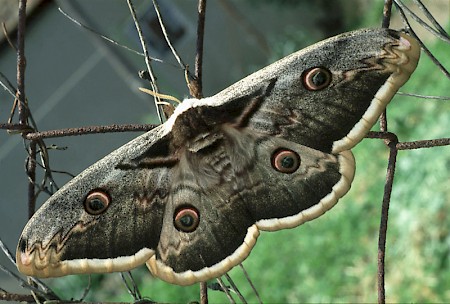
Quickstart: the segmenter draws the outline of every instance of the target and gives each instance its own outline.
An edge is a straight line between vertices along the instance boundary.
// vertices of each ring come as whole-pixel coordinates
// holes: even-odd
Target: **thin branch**
[[[10,262],[14,265],[16,265],[16,262],[14,257],[10,251],[6,246],[0,238],[0,248],[6,256]]]
[[[156,81],[156,77],[154,75],[153,70],[151,66],[151,59],[148,53],[146,42],[144,38],[134,7],[131,0],[127,0],[127,3],[135,25],[144,54],[145,61],[148,73],[149,73],[151,80],[150,84],[153,92],[157,93],[159,92]],[[159,100],[157,96],[154,96],[154,101],[159,120],[161,122],[163,122],[163,113],[162,109],[159,105]]]
[[[258,299],[259,303],[261,304],[263,303],[261,298],[256,288],[253,283],[253,282],[247,272],[242,263],[239,264],[239,265],[245,276],[247,281],[250,285],[253,291]]]
[[[16,90],[12,84],[9,80],[4,74],[0,72],[0,77],[5,80],[6,84],[2,81],[0,79],[0,84],[4,89],[5,90],[13,97],[11,98],[16,98],[15,92]]]
[[[408,150],[424,148],[428,148],[440,146],[445,146],[450,145],[450,138],[439,138],[441,139],[425,140],[421,140],[409,142],[405,142],[397,143],[396,148],[399,150]]]
[[[28,303],[33,302],[35,301],[33,296],[31,295],[27,295],[21,294],[11,293],[4,291],[0,291],[0,300],[14,302],[26,302]]]
[[[70,136],[76,136],[88,134],[107,133],[125,132],[144,131],[148,131],[158,126],[153,124],[130,124],[120,125],[112,124],[114,125],[102,126],[89,126],[77,128],[71,128],[39,132],[29,133],[25,134],[25,138],[29,140],[35,140],[39,139],[48,138]]]
[[[128,293],[133,297],[134,301],[140,301],[142,298],[142,296],[136,283],[130,271],[126,271],[128,272],[120,272],[120,275],[124,284],[127,289]],[[125,274],[127,274],[130,282],[126,279]]]
[[[228,287],[226,286],[225,285],[222,279],[219,277],[220,278],[216,278],[216,279],[220,286],[222,292],[223,291],[226,295],[227,297],[230,302],[231,303],[236,304],[236,303],[229,291]]]
[[[19,101],[19,123],[25,125],[27,124],[28,115],[28,111],[25,105],[26,98],[25,95],[25,70],[26,66],[25,49],[25,37],[26,15],[26,0],[19,0],[18,17],[18,23],[17,46],[17,97]]]
[[[237,294],[239,298],[242,302],[243,303],[247,303],[247,302],[238,288],[232,279],[228,274],[229,273],[225,273],[225,276],[230,284],[233,291]]]
[[[31,218],[35,211],[36,197],[35,193],[36,173],[36,141],[31,141],[28,152],[28,156],[26,160],[26,171],[28,178],[28,217]]]
[[[16,280],[20,286],[27,289],[35,292],[35,293],[40,295],[48,299],[52,298],[53,300],[53,296],[51,296],[45,292],[31,285],[16,274],[6,268],[2,265],[0,263],[0,270],[7,274]]]
[[[140,52],[118,42],[110,38],[91,28],[81,23],[64,11],[63,12],[62,8],[58,7],[58,9],[64,16],[77,25],[88,31],[105,40],[111,43],[116,46],[120,47],[135,54],[143,57],[145,56],[143,52]],[[158,58],[153,57],[149,57],[152,58],[150,59],[157,62],[164,63],[164,61]]]
[[[450,145],[450,138],[443,138],[427,140],[422,140],[407,142],[398,142],[396,134],[389,132],[380,132],[370,131],[366,136],[366,138],[379,139],[384,139],[387,145],[388,144],[393,141],[396,141],[396,148],[399,150],[410,150],[415,149],[428,148],[440,146],[445,146]]]
[[[444,29],[437,21],[429,11],[420,0],[414,0],[414,1],[416,4],[430,21],[435,27],[437,30],[448,38],[449,36]]]
[[[405,5],[403,4],[401,0],[395,0],[396,5],[400,7],[401,7],[402,10],[408,14],[418,23],[425,29],[435,36],[447,43],[450,43],[450,38],[449,36],[436,21],[435,19],[431,17],[434,22],[432,23],[437,24],[438,28],[442,29],[443,32],[435,30],[425,22],[410,9]],[[422,7],[426,10],[424,12],[426,15],[426,11],[430,17],[431,16],[422,3]]]
[[[205,26],[206,10],[207,0],[198,0],[198,4],[197,37],[196,47],[195,68],[195,75],[193,81],[190,83],[188,82],[189,91],[192,96],[199,99],[203,97],[202,84],[203,51]],[[200,282],[200,296],[201,304],[208,304],[208,291],[206,282]]]
[[[437,96],[425,95],[410,93],[398,92],[395,94],[405,96],[415,97],[428,100],[431,99],[437,100],[448,101],[450,100],[450,97],[444,96]]]
[[[398,150],[396,149],[396,145],[398,141],[395,135],[395,139],[388,144],[390,151],[387,170],[386,179],[383,198],[381,214],[380,226],[379,230],[378,253],[378,303],[385,303],[385,263],[386,243],[388,223],[388,216],[390,201],[395,173],[396,158]]]
[[[6,39],[11,48],[15,50],[17,53],[17,49],[16,47],[12,41],[9,36],[9,34],[7,30],[5,22],[1,22],[2,26],[2,28],[4,36]]]
[[[392,0],[385,0],[383,10],[382,28],[389,28],[391,16],[392,8],[392,4],[393,4]],[[388,131],[387,120],[387,112],[385,108],[384,110],[381,114],[379,120],[380,129],[383,133]]]
[[[391,15],[392,9],[393,0],[385,0],[383,9],[382,28],[389,28],[390,24]]]
[[[15,258],[11,252],[0,238],[0,248],[12,264],[17,267],[16,264]],[[38,279],[34,278],[32,278],[35,283],[43,290],[45,294],[50,295],[54,298],[58,298],[57,297],[49,287],[44,283]]]
[[[202,73],[203,67],[203,58],[204,38],[205,24],[206,12],[206,8],[207,0],[198,0],[198,9],[197,32],[196,52],[195,63],[195,76],[192,88],[190,86],[191,95],[197,98],[203,98],[203,92],[202,88],[203,88],[202,80],[203,72]]]
[[[186,65],[183,61],[174,47],[171,41],[168,36],[164,22],[160,12],[159,6],[156,0],[152,0],[155,11],[157,15],[160,26],[165,39],[169,47],[177,61],[180,67],[184,70],[186,70]]]
[[[200,303],[203,304],[208,304],[208,295],[207,288],[208,288],[206,283],[200,283]]]
[[[446,77],[450,79],[450,73],[431,52],[425,45],[417,35],[412,28],[402,8],[395,2],[396,7],[402,17],[402,19],[407,28],[410,35],[414,37],[419,43],[424,52],[425,52],[437,67],[443,72]]]
[[[27,131],[33,131],[33,128],[27,125],[18,124],[12,123],[0,123],[0,129],[2,129],[12,131],[18,131],[22,132]]]

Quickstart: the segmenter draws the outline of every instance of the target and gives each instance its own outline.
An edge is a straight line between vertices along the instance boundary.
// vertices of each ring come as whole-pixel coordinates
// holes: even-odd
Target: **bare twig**
[[[16,265],[15,259],[14,257],[6,246],[0,238],[0,248],[6,256],[10,262],[14,265]]]
[[[31,141],[29,147],[28,156],[26,160],[26,170],[28,177],[28,215],[30,219],[35,211],[36,196],[35,193],[36,171],[36,141]]]
[[[247,302],[243,296],[234,282],[230,276],[229,276],[227,272],[224,276],[225,276],[230,284],[233,291],[237,294],[239,298],[242,302],[243,303],[247,303]]]
[[[196,52],[195,63],[195,76],[190,86],[189,87],[191,95],[196,98],[203,98],[203,93],[202,89],[203,87],[202,81],[203,57],[204,35],[205,26],[206,8],[207,0],[198,0],[198,9],[197,32]]]
[[[385,0],[383,10],[382,27],[385,28],[389,28],[391,16],[392,6],[392,1],[394,0]]]
[[[388,145],[390,149],[387,172],[382,205],[378,246],[378,303],[385,303],[385,260],[386,242],[388,222],[388,215],[391,195],[394,178],[395,174],[395,170],[397,151],[396,147],[397,141],[395,140],[389,143]]]
[[[371,131],[367,134],[366,138],[380,139],[384,139],[388,145],[391,141],[396,141],[396,148],[399,150],[408,150],[433,147],[450,145],[450,138],[443,138],[427,140],[422,140],[407,142],[398,142],[397,137],[394,133],[388,132],[377,132]]]
[[[32,132],[33,130],[33,128],[29,126],[20,124],[8,123],[0,123],[0,129],[8,130],[13,131],[18,131],[22,132],[27,131]]]
[[[9,34],[7,30],[5,22],[1,22],[2,26],[2,28],[4,36],[6,39],[11,48],[17,51],[17,49],[13,42],[12,41],[9,36]]]
[[[14,98],[16,97],[14,92],[16,91],[16,90],[12,84],[9,80],[4,74],[0,72],[0,77],[4,80],[0,80],[0,84],[4,89],[5,90]],[[6,84],[4,83],[5,81],[6,83]]]
[[[434,29],[425,22],[410,9],[400,0],[395,0],[395,4],[399,7],[418,23],[425,29],[435,36],[447,43],[450,43],[450,38],[449,36],[439,24],[432,16],[423,4],[421,2],[421,8],[423,12],[427,15],[432,23],[437,26],[439,30]]]
[[[44,293],[51,296],[51,297],[56,299],[57,297],[49,287],[44,283],[38,279],[34,278],[32,278],[36,285],[40,287],[42,289]],[[0,240],[0,248],[6,256],[11,263],[16,267],[16,263],[15,258],[13,255],[1,239]],[[17,276],[11,276],[16,279],[17,279]],[[5,273],[10,274],[9,270]],[[3,269],[1,270],[5,269],[7,268],[1,268]]]
[[[200,283],[200,303],[203,304],[208,304],[208,297],[207,288],[208,288],[206,283]]]
[[[450,97],[446,96],[441,96],[425,95],[410,93],[398,92],[395,94],[405,96],[415,97],[427,100],[432,99],[436,100],[449,101],[450,99]]]
[[[145,61],[148,73],[149,73],[151,80],[150,84],[153,92],[157,93],[159,92],[155,76],[154,75],[153,70],[151,66],[151,59],[148,53],[147,45],[142,32],[135,10],[133,4],[131,0],[127,0],[127,3],[135,25],[136,29],[138,33],[141,44],[144,54]],[[162,109],[159,105],[159,100],[156,94],[154,98],[155,105],[158,116],[160,122],[163,122],[163,113]]]
[[[203,98],[202,85],[202,76],[203,54],[204,35],[206,12],[206,8],[207,0],[198,0],[198,9],[197,32],[196,54],[195,63],[195,76],[193,81],[188,85],[191,95],[196,98]],[[208,291],[206,282],[200,282],[200,296],[201,304],[208,304]]]
[[[409,142],[405,142],[397,143],[396,148],[399,150],[407,150],[424,148],[428,148],[442,146],[450,145],[450,138],[439,138],[441,139],[425,140],[421,140]]]
[[[9,293],[5,291],[0,291],[0,300],[14,302],[34,302],[34,297],[31,295],[18,294],[14,293]]]
[[[58,7],[58,9],[64,16],[77,25],[90,32],[107,41],[111,43],[116,46],[118,46],[137,55],[141,56],[145,56],[143,52],[140,52],[129,47],[121,44],[118,42],[110,38],[91,28],[83,24],[74,18],[69,15],[69,14],[62,10],[62,8]],[[154,57],[150,57],[152,61],[162,62],[160,63],[165,62],[162,60]]]
[[[392,0],[385,0],[383,10],[382,28],[388,28],[390,24],[392,5],[393,4]],[[387,113],[386,108],[381,114],[379,120],[380,129],[383,133],[388,131],[387,120]]]
[[[142,298],[142,296],[134,279],[130,271],[126,271],[128,272],[120,272],[120,276],[121,276],[123,282],[127,289],[129,294],[133,297],[134,301],[140,301]],[[128,276],[129,280],[125,277],[125,273]]]
[[[414,1],[421,10],[430,21],[435,27],[438,31],[438,32],[442,34],[448,38],[449,36],[444,29],[437,21],[429,11],[420,0],[414,0]]]
[[[183,61],[174,47],[169,37],[162,17],[160,11],[159,6],[156,0],[152,0],[155,11],[157,15],[160,26],[165,39],[168,45],[179,65],[183,70],[186,70],[186,65]]]
[[[34,291],[35,293],[40,295],[47,299],[54,299],[53,294],[49,294],[31,285],[20,277],[2,265],[0,263],[0,270],[7,274],[11,277],[15,279],[21,287],[25,288],[31,291]]]
[[[236,304],[236,303],[229,291],[229,288],[224,284],[223,280],[219,277],[220,278],[216,278],[216,280],[219,284],[221,288],[221,292],[222,290],[226,295],[230,303]]]
[[[25,95],[25,70],[26,66],[25,49],[25,37],[26,15],[26,0],[19,0],[18,19],[17,47],[17,97],[19,101],[19,124],[26,125],[28,117],[28,111],[25,105],[26,98]]]
[[[91,286],[92,277],[90,274],[88,277],[88,283],[86,287],[85,287],[82,295],[80,299],[80,301],[83,301],[88,294],[90,290]]]
[[[258,292],[246,270],[242,263],[239,264],[239,265],[245,276],[247,281],[250,285],[258,300],[260,304],[262,304],[262,300]]]
[[[397,8],[408,31],[419,43],[421,47],[423,50],[438,68],[443,72],[446,77],[450,79],[450,73],[440,62],[431,52],[425,45],[412,28],[402,8],[395,1],[396,8]]]
[[[158,126],[159,125],[147,124],[133,124],[117,125],[113,125],[103,126],[91,126],[76,128],[71,128],[39,132],[29,133],[25,134],[25,138],[29,140],[35,140],[39,139],[48,138],[70,136],[76,136],[88,134],[107,133],[125,132],[144,131],[148,131]]]

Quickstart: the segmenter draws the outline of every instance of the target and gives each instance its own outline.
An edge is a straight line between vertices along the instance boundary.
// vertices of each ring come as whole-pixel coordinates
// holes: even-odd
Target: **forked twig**
[[[139,36],[139,41],[140,39],[142,50],[143,48],[144,57],[147,69],[151,80],[150,84],[153,92],[157,93],[159,92],[156,80],[151,64],[151,59],[149,55],[147,46],[136,14],[133,4],[131,0],[126,0],[137,31]],[[154,101],[159,120],[161,123],[164,120],[163,111],[159,104],[160,101],[156,94],[154,97]]]
[[[450,43],[450,37],[440,25],[433,17],[426,8],[421,2],[416,0],[415,3],[420,3],[420,7],[433,24],[439,29],[437,30],[434,29],[425,22],[410,9],[400,0],[395,0],[395,3],[397,7],[399,7],[418,23],[425,29],[435,36],[447,43]]]
[[[237,304],[236,303],[231,294],[229,291],[229,288],[224,284],[223,280],[219,277],[220,278],[216,278],[216,280],[219,284],[222,292],[223,291],[225,293],[230,303],[235,304]]]
[[[387,171],[381,213],[378,247],[378,303],[385,303],[385,262],[386,242],[388,222],[388,215],[390,200],[395,172],[396,157],[399,150],[424,148],[450,144],[450,139],[445,139],[426,140],[411,142],[399,143],[397,137],[394,133],[388,132],[387,126],[386,111],[380,116],[380,128],[381,132],[371,132],[365,137],[372,138],[380,138],[384,139],[386,144],[389,148],[389,155]],[[444,73],[448,77],[449,74],[439,61],[435,58],[412,29],[403,10],[404,8],[417,21],[431,32],[445,41],[448,41],[448,35],[442,33],[443,29],[431,15],[422,3],[418,0],[416,1],[424,12],[425,14],[438,29],[438,31],[433,30],[429,26],[413,13],[399,0],[394,0],[396,6],[411,35],[417,39],[424,50],[430,57],[433,61]],[[385,0],[385,4],[383,12],[383,17],[382,26],[388,28],[390,23],[391,9],[393,4],[392,0]],[[403,93],[403,95],[415,95],[413,94],[407,94]]]
[[[403,10],[397,3],[398,0],[396,0],[395,5],[401,16],[403,21],[406,26],[408,31],[419,43],[422,49],[438,68],[443,72],[446,77],[450,79],[450,73],[441,63],[431,52],[425,45],[412,28],[408,20],[406,15]]]
[[[227,280],[230,284],[233,291],[237,294],[239,298],[242,302],[243,303],[247,303],[247,302],[241,293],[236,285],[232,279],[227,272],[224,276],[225,276]]]
[[[179,65],[183,70],[186,70],[186,64],[185,64],[173,45],[168,35],[162,16],[160,12],[159,6],[156,0],[152,0],[155,12],[156,12],[159,23],[164,37],[172,53]]]

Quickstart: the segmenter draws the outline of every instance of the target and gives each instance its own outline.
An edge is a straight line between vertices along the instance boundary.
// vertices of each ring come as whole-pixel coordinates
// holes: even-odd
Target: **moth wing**
[[[129,270],[143,264],[153,255],[159,240],[165,203],[170,179],[170,171],[164,167],[141,170],[125,170],[117,167],[128,159],[134,159],[152,147],[163,146],[167,135],[163,127],[159,127],[133,140],[94,164],[73,179],[47,200],[28,222],[21,235],[16,254],[18,268],[23,274],[40,277],[53,277],[79,273],[98,273]],[[105,192],[110,200],[108,207],[103,213],[96,215],[88,214],[84,205],[88,194],[97,191]]]
[[[407,81],[417,65],[420,53],[420,47],[416,40],[402,33],[388,29],[366,29],[342,34],[320,42],[288,56],[245,78],[214,96],[209,103],[218,106],[214,109],[217,113],[232,112],[244,98],[239,98],[254,94],[258,89],[265,87],[260,93],[264,95],[256,106],[248,108],[247,127],[262,134],[279,137],[328,153],[336,153],[350,149],[364,137],[374,124],[398,89]],[[330,73],[330,82],[326,87],[316,90],[308,89],[304,82],[311,81],[309,72],[315,68],[322,68]]]
[[[354,173],[354,160],[350,151],[345,151],[337,155],[329,154],[278,138],[261,136],[247,130],[238,130],[233,127],[223,126],[220,143],[201,153],[186,153],[174,169],[172,186],[165,211],[160,241],[155,253],[147,263],[152,273],[166,281],[181,285],[188,285],[220,276],[241,262],[248,256],[256,241],[260,230],[276,230],[295,227],[306,221],[311,220],[321,215],[333,206],[349,189]],[[273,155],[281,149],[292,151],[299,159],[298,167],[291,173],[279,172],[274,165]],[[176,227],[175,220],[177,210],[196,209],[199,220],[198,227],[192,231],[183,231]]]

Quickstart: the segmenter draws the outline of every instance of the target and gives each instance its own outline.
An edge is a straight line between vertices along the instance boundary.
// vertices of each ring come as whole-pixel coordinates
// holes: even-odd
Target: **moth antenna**
[[[171,100],[179,104],[181,101],[175,97],[174,97],[170,95],[163,94],[156,92],[152,91],[152,90],[140,87],[139,90],[143,92],[158,98],[161,99]],[[162,104],[167,104],[169,103],[159,102],[157,103]]]

